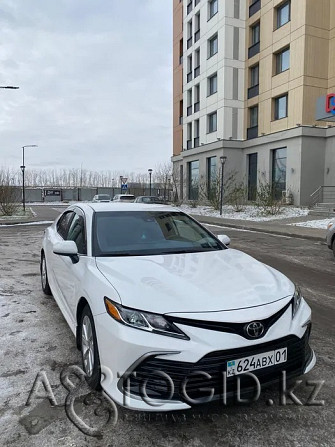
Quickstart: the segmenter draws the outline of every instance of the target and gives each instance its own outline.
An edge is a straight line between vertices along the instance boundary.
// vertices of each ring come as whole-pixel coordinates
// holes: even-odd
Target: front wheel
[[[93,316],[89,307],[90,306],[85,306],[82,313],[80,321],[80,330],[79,332],[81,349],[83,368],[86,375],[86,381],[91,388],[97,390],[101,389],[101,373],[100,362]]]
[[[332,248],[334,256],[335,258],[335,238],[334,238],[332,246]]]
[[[41,283],[42,289],[44,293],[45,294],[49,296],[53,295],[52,294],[49,284],[48,279],[47,270],[46,261],[44,253],[42,253],[41,258],[40,270],[41,276]]]

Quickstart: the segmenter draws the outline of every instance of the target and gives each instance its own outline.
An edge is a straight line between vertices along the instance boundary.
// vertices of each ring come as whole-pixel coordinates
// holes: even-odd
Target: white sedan
[[[76,338],[78,347],[81,351],[86,378],[91,387],[102,390],[110,398],[120,404],[137,410],[175,410],[188,408],[194,404],[234,396],[238,385],[246,392],[251,392],[254,388],[281,380],[284,370],[286,378],[296,377],[310,371],[315,363],[315,355],[309,344],[311,324],[311,311],[297,287],[284,275],[239,251],[229,248],[229,237],[222,235],[217,237],[189,216],[173,207],[156,205],[105,203],[83,203],[70,206],[45,232],[41,254],[41,276],[43,292],[53,295]]]

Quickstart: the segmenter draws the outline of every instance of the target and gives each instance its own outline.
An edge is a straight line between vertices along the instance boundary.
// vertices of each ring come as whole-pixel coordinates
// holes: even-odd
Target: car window
[[[72,211],[67,211],[61,216],[57,223],[57,231],[62,238],[65,239],[66,239],[67,234],[69,226],[73,217],[74,217],[74,212]]]
[[[131,195],[127,196],[121,196],[120,199],[122,201],[134,201],[134,199],[135,197]]]
[[[85,232],[85,226],[84,219],[81,215],[75,214],[75,215],[71,223],[67,236],[67,240],[71,240],[75,242],[77,246],[78,252],[78,253],[83,254],[87,254],[87,250]]]
[[[93,248],[94,256],[129,256],[197,252],[219,250],[226,248],[206,230],[184,213],[180,212],[148,211],[125,211],[121,212],[115,211],[113,212],[99,212],[95,214],[93,230]]]

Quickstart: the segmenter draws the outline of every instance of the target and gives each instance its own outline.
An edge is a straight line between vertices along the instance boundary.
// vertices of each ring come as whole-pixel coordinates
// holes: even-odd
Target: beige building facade
[[[183,15],[178,17],[182,24],[183,51],[182,56],[191,49],[186,47],[185,26],[193,8],[197,7],[206,14],[213,8],[219,16],[219,26],[213,32],[227,35],[226,27],[237,26],[240,31],[231,33],[232,39],[225,43],[235,46],[234,38],[243,36],[244,50],[238,60],[239,77],[243,76],[243,83],[239,85],[239,108],[243,99],[243,111],[238,114],[225,114],[217,121],[216,138],[208,138],[207,116],[206,109],[200,115],[205,124],[196,127],[201,129],[198,147],[185,144],[185,136],[192,126],[192,115],[183,125],[184,139],[178,139],[174,122],[174,144],[172,161],[180,179],[180,193],[184,200],[191,199],[199,193],[193,185],[203,183],[209,185],[214,174],[220,170],[220,157],[226,156],[225,172],[236,172],[238,181],[244,181],[248,187],[248,199],[254,200],[256,187],[261,181],[271,182],[279,188],[283,197],[290,196],[296,205],[311,205],[316,199],[323,200],[314,193],[321,187],[334,187],[334,202],[335,202],[335,100],[326,96],[335,92],[335,0],[231,0],[229,9],[226,0],[174,0],[175,10],[178,6]],[[232,87],[228,76],[221,76],[218,80],[217,92],[223,91],[223,96],[227,98]],[[236,120],[232,127],[243,131],[234,135],[227,130],[226,119]],[[334,105],[334,110],[323,116],[320,110],[330,110],[327,101]],[[182,88],[185,97],[188,84],[184,74]],[[233,16],[238,9],[239,13],[238,20]],[[225,61],[216,60],[218,66]],[[208,24],[213,19],[207,16]],[[174,106],[174,115],[178,110]],[[174,53],[177,47],[174,43]]]

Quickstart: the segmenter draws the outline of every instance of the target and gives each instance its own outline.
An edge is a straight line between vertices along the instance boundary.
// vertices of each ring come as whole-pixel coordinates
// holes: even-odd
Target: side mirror
[[[70,240],[69,241],[65,241],[59,242],[53,245],[53,253],[57,255],[70,257],[73,263],[75,263],[79,262],[79,259],[77,246],[75,242]]]
[[[220,241],[221,242],[227,246],[229,246],[231,241],[229,237],[226,235],[218,235],[217,237]]]

